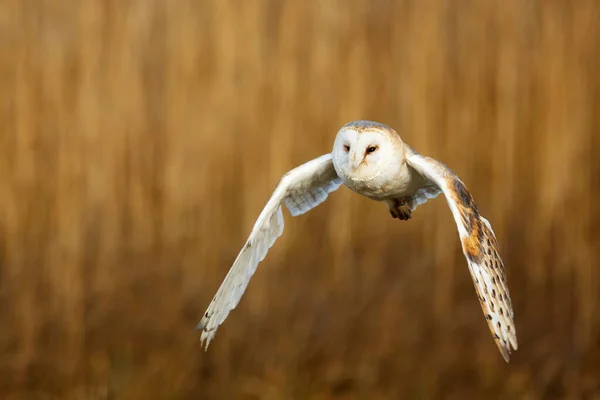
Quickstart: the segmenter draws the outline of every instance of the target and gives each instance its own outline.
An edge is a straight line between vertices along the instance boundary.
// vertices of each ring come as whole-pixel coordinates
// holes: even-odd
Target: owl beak
[[[360,165],[362,160],[358,157],[357,156],[355,152],[353,152],[351,158],[351,165],[353,170],[356,170],[359,166]]]

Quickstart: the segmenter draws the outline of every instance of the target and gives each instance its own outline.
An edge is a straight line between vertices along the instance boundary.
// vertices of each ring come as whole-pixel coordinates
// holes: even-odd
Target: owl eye
[[[350,146],[348,145],[344,145],[344,150],[347,152],[349,152],[350,148]]]
[[[371,146],[367,148],[366,153],[368,154],[372,153],[377,150],[378,147],[376,146]]]

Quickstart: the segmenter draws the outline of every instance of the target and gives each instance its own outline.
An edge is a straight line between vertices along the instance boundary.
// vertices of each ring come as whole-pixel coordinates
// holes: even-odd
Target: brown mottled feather
[[[499,248],[497,240],[489,222],[480,214],[470,192],[456,174],[441,162],[412,152],[407,159],[408,163],[420,174],[437,185],[444,193],[457,225],[462,246],[478,298],[489,328],[504,359],[508,362],[512,350],[517,350],[518,346],[513,318],[514,316],[503,263],[499,254]]]

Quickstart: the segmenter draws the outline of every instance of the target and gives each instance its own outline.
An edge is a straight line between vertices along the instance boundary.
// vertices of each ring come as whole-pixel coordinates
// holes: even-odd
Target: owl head
[[[332,154],[334,168],[340,177],[353,180],[369,180],[377,177],[389,169],[391,165],[398,164],[404,162],[405,150],[402,140],[394,130],[386,125],[370,121],[359,120],[348,123],[340,129],[334,142]]]

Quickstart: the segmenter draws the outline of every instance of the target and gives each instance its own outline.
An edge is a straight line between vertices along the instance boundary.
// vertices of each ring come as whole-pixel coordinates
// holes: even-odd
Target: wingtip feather
[[[210,343],[214,337],[214,331],[206,331],[206,330],[202,332],[200,340],[201,346],[205,345],[204,346],[204,349],[206,352]]]
[[[513,334],[509,336],[509,340],[511,344],[511,345],[516,352],[518,349],[518,344],[516,334]]]

